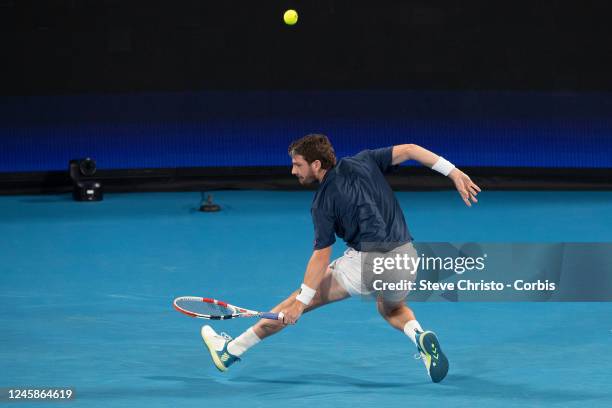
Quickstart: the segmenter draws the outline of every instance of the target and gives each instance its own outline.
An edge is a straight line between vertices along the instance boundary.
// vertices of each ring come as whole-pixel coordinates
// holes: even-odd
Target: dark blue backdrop
[[[286,149],[291,140],[310,132],[323,132],[330,136],[339,156],[352,154],[362,149],[402,143],[417,143],[443,155],[460,166],[502,166],[612,168],[612,93],[458,92],[356,92],[218,92],[12,97],[0,97],[0,172],[64,170],[71,158],[89,156],[96,159],[100,169],[289,165]]]

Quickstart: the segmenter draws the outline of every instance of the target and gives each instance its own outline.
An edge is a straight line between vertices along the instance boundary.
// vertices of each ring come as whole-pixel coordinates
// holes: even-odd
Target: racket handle
[[[260,318],[262,318],[274,320],[282,320],[284,315],[283,314],[282,312],[278,313],[268,312],[262,312],[260,316]]]

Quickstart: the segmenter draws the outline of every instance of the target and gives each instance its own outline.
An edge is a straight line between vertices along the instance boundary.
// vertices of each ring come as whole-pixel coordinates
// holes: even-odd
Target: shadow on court
[[[378,390],[397,391],[411,393],[417,389],[420,396],[427,395],[453,398],[454,402],[461,398],[469,400],[477,399],[538,401],[544,403],[557,403],[603,399],[610,398],[610,394],[573,391],[538,387],[527,384],[519,384],[505,383],[468,375],[451,375],[440,384],[432,384],[427,381],[417,382],[398,382],[392,383],[367,380],[347,376],[331,374],[311,374],[299,376],[276,378],[261,378],[250,376],[234,378],[224,382],[214,382],[216,387],[227,388],[227,392],[236,392],[235,383],[258,386],[273,392],[277,388],[289,393],[299,392],[301,388],[306,387],[315,394],[317,388],[328,391],[332,388],[337,388],[338,393],[350,388]],[[171,376],[152,376],[143,378],[149,380],[182,383],[185,389],[204,389],[209,390],[211,386],[211,378],[206,378]]]
[[[307,375],[281,378],[277,379],[252,377],[252,376],[233,378],[235,379],[229,380],[233,383],[255,384],[264,384],[269,387],[275,385],[292,386],[317,386],[340,387],[351,386],[361,388],[398,388],[416,385],[420,383],[399,383],[379,382],[354,378],[345,376],[330,374],[311,374]],[[145,377],[148,379],[162,381],[182,381],[189,385],[194,385],[200,382],[202,385],[211,381],[208,379],[204,379],[185,377],[174,377],[159,376],[155,377]]]

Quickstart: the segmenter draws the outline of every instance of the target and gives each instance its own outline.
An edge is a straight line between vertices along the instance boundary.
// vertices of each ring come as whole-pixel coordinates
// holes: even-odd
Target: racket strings
[[[181,308],[194,313],[203,315],[216,316],[220,316],[231,315],[235,312],[231,308],[225,307],[217,304],[193,300],[178,300],[176,304]]]

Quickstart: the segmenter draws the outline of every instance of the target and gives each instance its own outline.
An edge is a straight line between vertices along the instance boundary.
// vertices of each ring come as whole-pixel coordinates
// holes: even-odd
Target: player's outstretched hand
[[[295,299],[292,304],[288,307],[282,311],[284,315],[283,319],[283,323],[286,325],[290,324],[292,325],[296,323],[302,314],[305,307],[303,303]]]
[[[476,196],[481,190],[468,176],[459,169],[455,168],[449,175],[449,176],[453,181],[457,190],[465,203],[470,208],[472,204],[470,200],[476,204],[477,202]]]

